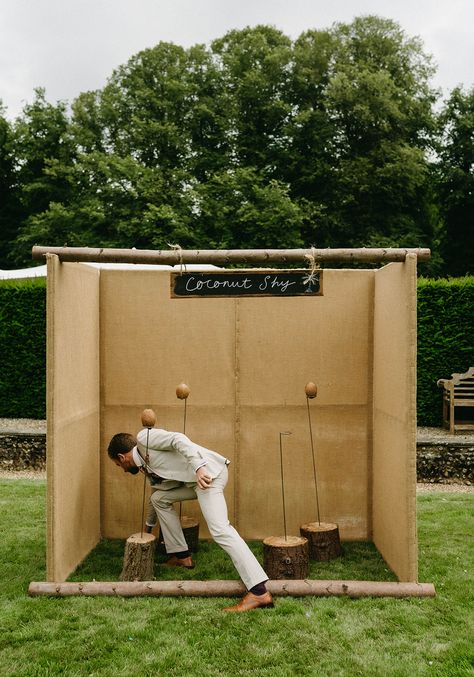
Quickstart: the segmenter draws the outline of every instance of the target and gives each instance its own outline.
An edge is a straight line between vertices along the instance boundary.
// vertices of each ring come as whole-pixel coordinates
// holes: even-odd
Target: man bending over
[[[258,608],[273,607],[272,595],[266,588],[267,575],[245,542],[229,522],[224,490],[228,480],[228,460],[220,454],[194,443],[182,433],[171,432],[161,429],[154,428],[141,430],[135,439],[130,433],[117,433],[112,439],[108,447],[108,456],[127,473],[136,474],[141,470],[146,473],[153,487],[153,492],[150,499],[159,520],[166,550],[170,557],[165,565],[189,568],[195,567],[182,530],[180,519],[173,506],[175,502],[197,499],[212,537],[230,556],[239,575],[249,592],[236,605],[225,608],[225,611],[245,611]]]

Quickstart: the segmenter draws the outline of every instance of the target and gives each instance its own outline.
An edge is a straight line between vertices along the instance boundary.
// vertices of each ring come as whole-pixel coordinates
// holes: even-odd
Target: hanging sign
[[[171,297],[175,298],[188,297],[216,297],[271,296],[276,297],[303,296],[315,296],[322,295],[322,271],[296,270],[241,270],[195,272],[171,273]]]

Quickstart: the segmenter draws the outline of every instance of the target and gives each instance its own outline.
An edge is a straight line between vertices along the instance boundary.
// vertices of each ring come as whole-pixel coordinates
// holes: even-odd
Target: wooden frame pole
[[[181,597],[185,596],[198,597],[231,597],[244,595],[246,589],[242,582],[229,580],[187,581],[179,581],[77,582],[31,582],[28,591],[29,596],[52,596],[57,597],[80,596],[111,596],[124,597],[147,596]],[[369,597],[434,597],[436,592],[433,584],[429,583],[320,580],[269,580],[266,585],[272,595],[293,597],[312,596],[324,597],[343,596],[354,598]]]
[[[139,264],[158,264],[171,265],[205,263],[222,265],[237,263],[261,264],[288,263],[328,262],[341,261],[374,263],[403,262],[408,254],[415,254],[419,261],[428,261],[431,255],[430,250],[425,248],[396,248],[318,249],[314,248],[300,249],[253,249],[231,250],[185,250],[178,248],[167,250],[150,250],[74,247],[58,247],[34,246],[32,250],[32,259],[43,260],[48,253],[57,255],[62,262],[132,263]]]

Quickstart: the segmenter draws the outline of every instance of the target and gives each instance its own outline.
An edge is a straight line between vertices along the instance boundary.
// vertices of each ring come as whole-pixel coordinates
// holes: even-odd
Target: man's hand
[[[202,466],[196,471],[197,481],[197,485],[202,489],[207,489],[211,485],[212,481],[211,477],[207,471],[206,466]]]

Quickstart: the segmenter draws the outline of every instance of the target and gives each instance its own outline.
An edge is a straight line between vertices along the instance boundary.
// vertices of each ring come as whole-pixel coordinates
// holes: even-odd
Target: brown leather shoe
[[[164,566],[171,567],[183,567],[189,569],[193,569],[195,565],[194,564],[191,556],[183,558],[179,558],[174,555],[168,561],[164,563]]]
[[[240,612],[247,611],[259,608],[274,608],[273,599],[271,593],[267,591],[262,595],[254,595],[253,593],[249,592],[234,606],[224,608],[224,611],[229,612]]]

